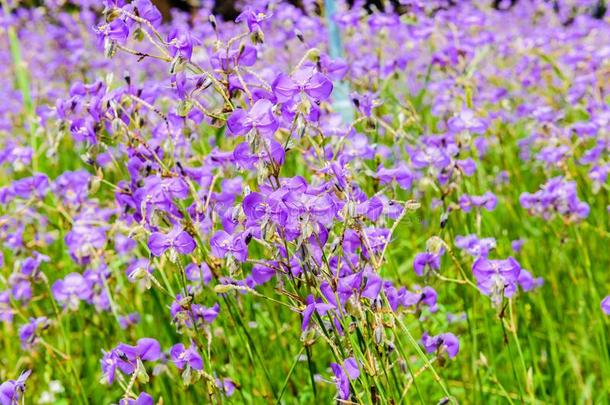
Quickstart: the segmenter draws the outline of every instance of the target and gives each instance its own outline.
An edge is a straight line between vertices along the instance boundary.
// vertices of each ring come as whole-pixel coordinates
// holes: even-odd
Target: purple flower
[[[235,136],[244,135],[253,129],[263,136],[272,136],[278,128],[279,124],[273,112],[273,103],[266,99],[258,99],[247,113],[242,109],[238,109],[233,112],[227,121],[228,130]]]
[[[161,356],[161,350],[160,345],[156,339],[150,338],[142,338],[137,341],[135,346],[119,343],[114,350],[118,357],[118,366],[125,374],[131,374],[136,368],[136,364],[138,360],[147,361],[157,361]]]
[[[200,305],[194,303],[191,307],[193,313],[196,319],[201,320],[206,323],[212,323],[217,317],[220,311],[220,307],[218,303],[216,303],[211,307],[207,307]]]
[[[273,267],[260,264],[255,264],[252,269],[251,275],[254,282],[258,285],[264,284],[270,280],[276,275],[276,271]]]
[[[456,160],[456,164],[459,169],[467,176],[471,176],[475,173],[476,169],[476,162],[472,159],[466,159],[462,160]]]
[[[523,239],[517,239],[512,241],[511,242],[511,246],[512,250],[516,253],[519,253],[522,249],[525,242]]]
[[[37,340],[37,332],[41,329],[46,329],[49,325],[49,320],[45,317],[40,317],[36,318],[30,318],[28,323],[21,326],[19,330],[19,337],[21,344],[22,348],[26,349],[30,348],[36,344]]]
[[[102,41],[105,40],[115,41],[121,44],[125,43],[129,34],[129,27],[121,19],[117,18],[108,24],[103,25],[99,27],[96,31],[98,36],[98,40]]]
[[[159,359],[161,351],[158,341],[152,338],[142,338],[137,341],[136,346],[132,346],[121,343],[116,348],[128,357],[126,358],[135,360],[137,358],[147,361],[155,361]]]
[[[202,280],[206,286],[213,278],[213,275],[208,265],[204,261],[202,263],[198,265],[194,263],[189,263],[185,268],[186,277],[190,281],[198,281]]]
[[[0,385],[0,405],[19,405],[22,394],[25,392],[25,383],[32,371],[28,370],[22,373],[17,380],[9,380],[5,382]]]
[[[12,194],[25,199],[35,196],[42,199],[49,189],[49,179],[45,174],[39,173],[33,174],[33,176],[14,181],[11,186],[10,190]]]
[[[429,353],[434,353],[436,352],[438,356],[444,352],[448,354],[449,358],[454,358],[458,354],[460,347],[458,338],[452,333],[445,333],[435,336],[431,336],[425,331],[422,337],[422,343],[425,349]]]
[[[185,200],[189,195],[189,188],[184,179],[175,177],[169,178],[162,178],[152,175],[145,178],[142,187],[138,188],[133,194],[134,202],[140,213],[150,224],[151,216],[157,211],[161,211],[177,212],[174,200]]]
[[[530,291],[540,286],[544,283],[542,277],[534,278],[530,272],[522,268],[518,277],[518,283],[525,292]]]
[[[34,252],[34,257],[26,257],[21,264],[21,274],[28,277],[35,279],[39,276],[39,267],[41,263],[50,261],[50,258],[37,252]]]
[[[87,171],[83,170],[77,171],[67,171],[55,179],[52,185],[53,192],[67,204],[74,205],[82,204],[87,199],[89,188],[89,183],[91,176]]]
[[[431,287],[427,286],[423,288],[417,285],[413,285],[413,291],[409,291],[403,288],[398,293],[398,297],[400,300],[400,304],[406,307],[410,307],[414,306],[421,307],[423,304],[429,307],[430,312],[434,313],[438,309],[437,305],[438,293]]]
[[[464,236],[456,236],[455,241],[455,245],[460,249],[465,250],[469,254],[475,257],[487,257],[490,251],[496,247],[496,240],[493,238],[483,238],[479,239],[475,234]]]
[[[157,28],[161,25],[162,19],[162,14],[154,4],[149,0],[135,0],[128,6],[135,6],[138,16],[150,22],[153,27]]]
[[[28,303],[32,297],[32,285],[30,281],[19,276],[15,277],[13,274],[9,280],[11,287],[11,293],[14,299],[24,304]]]
[[[349,65],[343,58],[332,58],[323,52],[320,56],[319,65],[320,71],[333,80],[343,80],[349,69]],[[370,93],[361,96],[363,99],[368,99],[360,103],[360,109],[366,111],[366,105],[373,107],[377,100],[372,100],[374,95]],[[351,95],[353,101],[354,94]],[[369,110],[369,116],[370,116],[371,109]]]
[[[94,128],[95,124],[92,118],[88,117],[86,118],[78,118],[72,121],[70,125],[70,131],[73,139],[79,142],[83,142],[88,141],[92,143],[97,143],[96,133]]]
[[[189,304],[187,300],[184,299],[182,295],[178,294],[170,307],[170,312],[172,319],[176,324],[185,326],[189,328],[193,327],[193,320],[198,325],[202,325],[205,323],[212,323],[217,317],[221,308],[218,303],[209,308],[198,304]]]
[[[358,378],[360,374],[360,372],[357,361],[352,357],[345,359],[342,366],[336,363],[331,363],[330,366],[334,375],[338,398],[345,401],[349,399],[351,391],[350,390],[350,380],[354,380]]]
[[[289,76],[283,73],[277,76],[272,85],[273,92],[279,102],[284,103],[292,101],[295,97],[302,92],[312,99],[313,101],[318,102],[328,99],[333,89],[333,84],[328,78],[318,71],[312,66],[307,66],[300,69]]]
[[[152,396],[145,392],[142,392],[135,400],[130,398],[123,398],[120,400],[119,405],[154,405],[154,400]]]
[[[302,331],[306,331],[308,327],[311,319],[315,311],[319,316],[325,316],[327,312],[335,308],[335,306],[331,304],[326,304],[320,299],[314,299],[314,295],[309,295],[306,300],[307,304],[305,308],[302,313],[303,317],[302,326]]]
[[[118,368],[118,363],[119,357],[117,353],[113,350],[109,352],[103,352],[103,356],[100,361],[101,365],[102,373],[108,384],[112,384],[114,381],[116,373],[116,369]]]
[[[235,20],[236,24],[245,21],[247,25],[250,32],[253,32],[261,30],[260,23],[267,19],[271,17],[272,14],[258,9],[247,7],[238,16]]]
[[[601,308],[604,313],[608,315],[610,315],[610,295],[608,296],[606,296],[601,302]]]
[[[193,39],[189,31],[180,31],[173,29],[168,35],[167,40],[169,52],[172,57],[179,56],[187,60],[190,60],[192,55],[193,49]]]
[[[0,320],[11,323],[14,315],[14,310],[11,309],[11,305],[10,298],[11,294],[10,291],[4,291],[0,293]]]
[[[174,227],[169,233],[165,234],[158,232],[154,232],[149,238],[147,245],[153,255],[158,257],[162,256],[164,252],[170,249],[174,250],[176,253],[187,254],[192,253],[196,246],[194,239],[185,231],[179,227]]]
[[[249,144],[245,142],[243,142],[236,146],[233,153],[234,162],[239,166],[244,168],[253,170],[271,163],[280,167],[284,162],[286,152],[281,144],[272,139],[264,139],[263,142],[268,142],[268,145],[263,145],[262,151],[261,149],[259,153],[252,153]]]
[[[474,133],[481,133],[486,131],[487,125],[483,120],[476,117],[474,112],[468,109],[464,109],[458,114],[457,114],[448,121],[448,128],[454,132],[458,132],[466,130],[470,131]]]
[[[474,262],[472,268],[475,279],[480,290],[486,295],[490,295],[495,302],[499,303],[503,296],[510,297],[515,293],[521,267],[515,259],[511,257],[505,260],[491,260],[481,257]]]
[[[197,348],[193,345],[186,349],[182,342],[173,346],[170,350],[170,355],[172,360],[178,369],[183,369],[187,364],[191,369],[198,370],[203,370],[203,362],[201,357],[198,353]]]
[[[145,259],[138,259],[131,263],[125,272],[129,281],[132,282],[136,282],[140,280],[144,280],[144,284],[149,288],[150,274],[152,274],[153,270],[149,261]]]
[[[138,324],[140,321],[140,315],[136,311],[125,316],[119,316],[119,318],[118,318],[121,329],[127,329],[132,326]]]
[[[86,301],[90,299],[93,292],[90,284],[80,273],[70,273],[63,279],[57,280],[53,285],[51,289],[54,297],[60,305],[74,310],[78,309],[79,303],[82,300]]]
[[[372,271],[365,271],[366,283],[363,289],[360,294],[362,298],[363,297],[373,300],[377,299],[381,290],[383,281],[381,277],[377,274]]]
[[[160,345],[157,340],[150,338],[140,338],[135,346],[133,346],[121,343],[109,352],[105,352],[101,362],[102,371],[109,384],[114,381],[116,370],[118,368],[124,373],[130,375],[136,370],[138,361],[157,361],[161,356],[161,350]]]
[[[235,384],[231,379],[227,378],[223,378],[222,380],[218,378],[216,380],[216,384],[224,393],[227,397],[231,397],[233,394],[236,388]]]
[[[373,253],[380,253],[386,245],[390,242],[389,238],[390,236],[390,230],[386,228],[380,228],[370,227],[365,229],[365,233],[368,240],[369,246]],[[369,254],[369,249],[367,248],[364,253],[364,256],[368,258]]]
[[[384,210],[384,204],[383,200],[377,197],[372,197],[372,198],[361,203],[356,207],[356,213],[359,215],[363,215],[372,221],[376,221],[380,217]]]
[[[427,252],[423,253],[418,253],[415,257],[413,263],[413,268],[415,273],[419,276],[423,276],[427,268],[431,271],[438,270],[440,269],[440,255]]]
[[[368,92],[361,94],[355,92],[350,94],[352,101],[356,107],[364,116],[369,117],[371,116],[373,108],[378,106],[382,103],[376,98],[378,97],[376,94]]]
[[[244,262],[247,260],[248,252],[248,247],[244,239],[245,239],[243,232],[235,235],[230,235],[223,230],[219,230],[214,234],[210,240],[211,249],[214,256],[218,258],[224,258],[228,255],[230,255],[240,262]]]
[[[232,49],[227,52],[224,50],[220,50],[217,56],[212,61],[213,65],[220,68],[225,71],[229,71],[235,67],[233,66],[252,66],[256,63],[257,57],[257,50],[252,46],[247,45],[236,49]]]
[[[532,194],[528,193],[522,193],[519,199],[522,206],[532,214],[540,216],[544,219],[548,220],[557,215],[565,217],[568,219],[583,219],[587,217],[590,209],[588,204],[579,200],[577,195],[576,184],[574,181],[567,181],[562,177],[555,177],[543,185],[540,190]]]
[[[556,165],[569,156],[570,152],[570,148],[565,145],[557,147],[555,146],[547,146],[541,149],[541,151],[536,155],[536,159],[541,161],[549,165]]]
[[[451,164],[451,157],[441,148],[430,146],[420,149],[409,151],[412,165],[415,169],[423,169],[427,167],[433,167],[439,170],[446,168]]]
[[[379,180],[381,184],[388,184],[394,181],[404,190],[409,190],[413,182],[413,175],[406,165],[402,164],[395,168],[386,168],[382,166],[378,168],[376,176]]]
[[[64,239],[72,257],[78,264],[88,264],[92,256],[96,256],[100,250],[104,248],[106,244],[106,228],[103,226],[93,226],[89,223],[94,217],[85,212],[82,217],[75,221],[71,230],[66,235]],[[89,216],[89,220],[85,219],[85,215]]]
[[[489,211],[494,210],[497,204],[497,197],[492,193],[488,191],[484,194],[480,196],[472,196],[465,194],[461,195],[458,202],[461,208],[465,212],[470,212],[473,207],[480,207],[484,208]]]

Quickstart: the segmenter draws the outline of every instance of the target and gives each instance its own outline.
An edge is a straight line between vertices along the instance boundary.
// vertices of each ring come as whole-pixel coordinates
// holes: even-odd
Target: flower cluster
[[[567,181],[561,177],[556,177],[541,186],[540,190],[534,193],[523,193],[519,199],[522,206],[533,214],[538,215],[548,220],[556,215],[569,219],[576,220],[586,218],[589,214],[590,208],[588,204],[579,200],[577,193],[577,187],[575,181]]]
[[[598,248],[607,231],[610,161],[607,24],[591,16],[589,1],[577,1],[570,8],[540,0],[525,2],[462,2],[404,0],[378,10],[347,2],[301,2],[301,7],[277,0],[246,1],[234,22],[215,15],[212,2],[204,1],[188,13],[172,10],[169,20],[151,0],[47,1],[41,8],[7,7],[1,26],[10,35],[0,38],[0,93],[6,101],[0,108],[0,317],[8,346],[2,363],[32,367],[36,399],[46,403],[51,391],[69,402],[110,402],[128,405],[199,402],[220,403],[238,392],[240,402],[303,402],[390,403],[414,400],[470,401],[469,390],[449,388],[459,377],[476,379],[485,402],[482,378],[504,385],[487,359],[495,334],[505,337],[498,358],[506,362],[515,341],[522,362],[512,372],[526,372],[528,383],[500,389],[510,402],[514,392],[549,399],[549,388],[529,381],[549,362],[525,363],[549,349],[534,333],[520,346],[518,325],[537,327],[536,317],[555,315],[543,304],[567,277],[552,266],[582,256],[593,298],[597,296],[592,266],[602,266],[607,254],[592,262],[585,240]],[[30,371],[0,385],[1,405],[13,405],[22,401]],[[570,243],[555,261],[540,258],[536,243]],[[48,375],[63,372],[66,391],[52,391]],[[602,381],[601,367],[587,363],[593,378],[573,377],[578,381]],[[548,288],[520,264],[552,279]],[[483,328],[489,328],[488,346],[480,343]],[[610,297],[601,302],[602,311],[610,315]],[[557,348],[550,350],[554,369]]]

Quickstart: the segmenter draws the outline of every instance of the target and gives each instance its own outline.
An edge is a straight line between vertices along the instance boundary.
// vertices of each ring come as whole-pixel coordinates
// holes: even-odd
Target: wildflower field
[[[211,0],[163,15],[151,0],[46,0],[38,3],[2,0],[0,27],[0,404],[471,404],[610,404],[610,16],[604,0],[413,0],[372,2],[255,0],[238,2],[237,19],[214,14]]]

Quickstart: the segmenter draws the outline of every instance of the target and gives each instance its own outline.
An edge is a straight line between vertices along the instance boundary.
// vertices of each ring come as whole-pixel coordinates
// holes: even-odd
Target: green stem
[[[288,373],[278,396],[276,404],[279,405],[281,404],[281,399],[286,389],[290,379],[295,369],[300,357],[303,353],[306,348],[304,345],[296,356],[294,361]],[[314,398],[316,397],[315,390],[315,385],[312,377],[312,384],[314,391]],[[310,358],[309,353],[309,346],[307,346],[308,354],[308,362]]]

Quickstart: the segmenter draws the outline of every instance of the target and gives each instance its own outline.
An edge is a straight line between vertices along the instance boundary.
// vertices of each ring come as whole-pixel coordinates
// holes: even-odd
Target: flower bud
[[[143,28],[137,27],[133,32],[133,38],[140,42],[144,39],[144,35],[145,35],[142,29]]]
[[[101,174],[94,176],[91,179],[89,186],[89,192],[92,194],[96,194],[99,189],[101,184],[101,180],[102,180]]]
[[[117,50],[115,42],[111,40],[107,39],[106,38],[104,45],[104,53],[105,57],[110,59],[111,58],[115,55]]]
[[[121,13],[119,9],[117,8],[113,8],[113,9],[109,11],[106,15],[106,22],[109,23],[111,22],[120,16]]]
[[[209,21],[211,25],[215,32],[217,29],[217,24],[215,16],[212,14],[211,13],[208,17],[208,21]]]
[[[190,366],[187,365],[187,366],[183,372],[182,375],[183,384],[186,386],[191,384],[192,380],[192,374]]]
[[[143,364],[140,358],[137,359],[136,369],[135,374],[136,372],[136,377],[138,381],[144,384],[148,383],[149,379],[149,377]]]
[[[304,38],[303,34],[299,29],[295,29],[294,31],[295,35],[299,41],[304,43]]]
[[[173,59],[170,65],[170,72],[169,70],[170,75],[173,75],[180,72],[184,70],[185,66],[185,61],[178,53]]]
[[[426,247],[429,252],[434,254],[437,255],[442,251],[446,244],[445,243],[442,239],[437,236],[432,236],[432,237],[428,239],[426,243]]]
[[[374,332],[374,338],[375,342],[377,345],[381,345],[383,343],[384,339],[384,330],[383,325],[379,324],[378,324],[375,329]]]
[[[177,114],[182,117],[186,117],[192,109],[193,107],[193,103],[191,100],[187,99],[179,102],[177,109]]]

